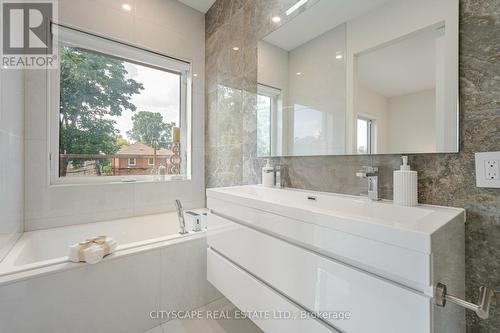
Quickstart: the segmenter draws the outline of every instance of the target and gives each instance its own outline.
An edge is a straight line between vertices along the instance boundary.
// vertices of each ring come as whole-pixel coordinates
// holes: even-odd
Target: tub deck
[[[0,264],[0,285],[41,274],[78,267],[87,264],[83,263],[73,263],[68,260],[68,246],[99,235],[104,235],[114,238],[118,243],[117,251],[102,260],[105,261],[122,256],[133,254],[137,252],[164,246],[166,242],[173,242],[181,240],[187,237],[204,237],[204,232],[194,232],[184,235],[178,234],[178,221],[176,212],[166,213],[119,219],[114,220],[69,226],[26,232],[23,234]],[[191,226],[187,225],[189,231]]]

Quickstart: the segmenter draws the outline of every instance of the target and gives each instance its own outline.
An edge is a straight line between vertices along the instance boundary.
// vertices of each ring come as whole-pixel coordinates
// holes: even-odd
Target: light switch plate
[[[496,188],[500,188],[500,152],[484,152],[475,154],[476,178],[476,183],[477,187]]]

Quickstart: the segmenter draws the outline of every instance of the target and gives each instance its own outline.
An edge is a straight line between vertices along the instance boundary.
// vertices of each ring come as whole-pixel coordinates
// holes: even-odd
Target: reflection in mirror
[[[437,98],[444,95],[446,87],[437,83],[446,81],[444,67],[445,61],[443,49],[445,34],[445,25],[438,24],[390,43],[356,56],[357,80],[357,88],[355,92],[355,104],[358,127],[357,153],[364,154],[373,152],[396,153],[404,152],[425,153],[444,151],[453,151],[456,147],[457,128],[456,123],[456,104],[453,100],[450,106],[443,100]],[[368,126],[368,134],[360,135],[360,131],[365,133]]]
[[[373,129],[375,128],[375,120],[358,115],[357,118],[357,154],[372,154],[374,151],[374,133]]]
[[[304,6],[292,17],[287,17],[285,11],[275,23],[278,28],[258,42],[258,79],[257,134],[258,156],[286,156],[452,152],[458,151],[458,0],[352,0],[348,2],[337,0],[301,1]]]
[[[341,25],[303,43],[292,38],[284,40],[278,35],[272,34],[258,43],[259,71],[259,101],[266,96],[273,98],[275,107],[270,118],[275,120],[271,122],[271,155],[313,155],[340,154],[344,153],[345,123],[345,104],[346,82],[344,53],[345,55],[345,26]],[[263,118],[258,117],[258,128],[264,127]],[[332,54],[336,56],[332,62]]]

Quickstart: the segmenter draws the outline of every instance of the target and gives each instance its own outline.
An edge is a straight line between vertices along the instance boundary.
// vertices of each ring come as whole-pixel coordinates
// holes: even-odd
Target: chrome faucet
[[[176,206],[179,224],[179,233],[182,234],[187,234],[185,220],[183,213],[183,208],[181,203],[179,199],[175,200],[175,204]]]
[[[368,179],[368,198],[373,201],[380,201],[379,192],[379,188],[378,169],[377,167],[363,166],[361,170],[356,173],[356,176],[362,179]]]

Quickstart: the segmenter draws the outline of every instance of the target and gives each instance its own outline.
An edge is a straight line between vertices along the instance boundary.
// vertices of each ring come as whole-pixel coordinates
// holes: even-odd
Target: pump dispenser
[[[394,204],[404,206],[414,206],[418,205],[418,198],[417,187],[418,179],[417,172],[411,170],[408,164],[408,156],[402,156],[402,164],[399,170],[394,171],[393,182],[394,180]]]
[[[266,187],[273,187],[274,185],[274,169],[270,164],[270,162],[268,158],[266,165],[262,168],[262,185]]]

